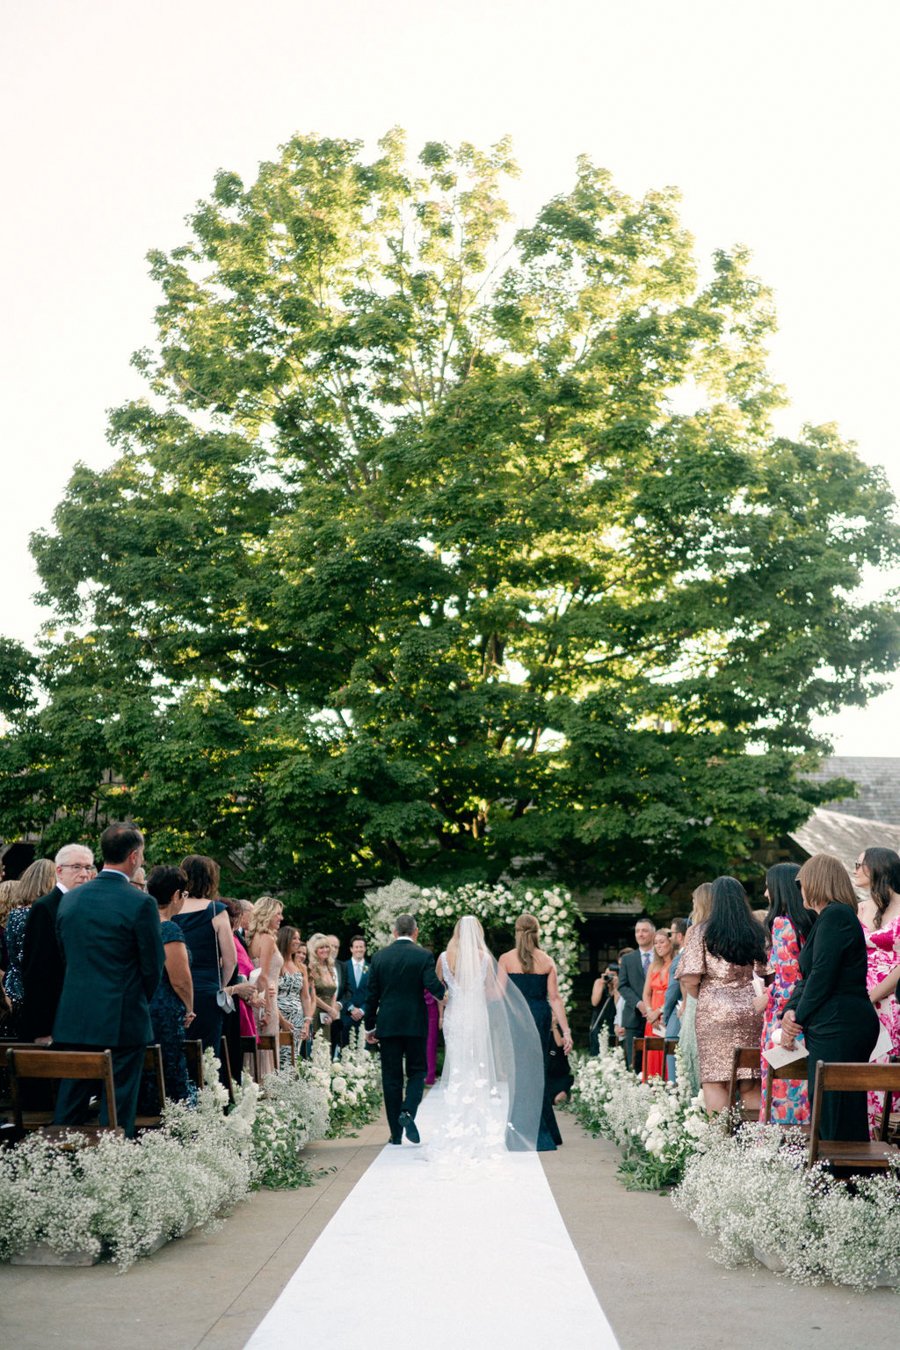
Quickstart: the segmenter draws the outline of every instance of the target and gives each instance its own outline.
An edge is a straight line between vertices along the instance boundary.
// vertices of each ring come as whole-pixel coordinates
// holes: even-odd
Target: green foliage
[[[42,828],[56,840],[85,818],[130,809],[148,828],[155,857],[196,846],[239,861],[247,879],[317,903],[402,872],[426,881],[494,880],[518,858],[618,894],[665,887],[739,864],[757,836],[783,833],[830,793],[797,778],[817,749],[811,716],[865,700],[899,659],[898,620],[889,604],[855,598],[863,572],[895,561],[899,542],[888,484],[829,428],[807,428],[798,442],[773,437],[769,418],[781,396],[767,376],[765,343],[774,323],[771,299],[741,250],[717,254],[703,279],[671,191],[630,200],[591,162],[579,161],[573,190],[549,202],[504,253],[510,149],[428,144],[413,167],[395,130],[369,162],[356,142],[294,136],[249,186],[225,171],[192,215],[187,243],[149,258],[161,291],[156,348],[138,355],[149,398],[113,411],[109,434],[118,456],[105,472],[76,468],[52,526],[33,540],[45,600],[59,617],[40,664],[47,702],[35,713],[19,703],[14,732],[0,744],[0,829]]]

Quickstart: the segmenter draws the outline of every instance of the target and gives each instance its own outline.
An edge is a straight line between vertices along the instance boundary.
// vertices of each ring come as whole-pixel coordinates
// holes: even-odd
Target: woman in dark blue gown
[[[555,963],[539,946],[540,929],[537,920],[531,914],[523,914],[517,919],[515,929],[516,948],[501,955],[497,964],[524,996],[539,1033],[544,1057],[545,1081],[541,1119],[537,1143],[537,1151],[553,1151],[562,1141],[546,1082],[546,1065],[550,1042],[551,1014],[555,1015],[563,1037],[562,1049],[565,1055],[571,1052],[573,1044],[563,1003],[559,993]]]

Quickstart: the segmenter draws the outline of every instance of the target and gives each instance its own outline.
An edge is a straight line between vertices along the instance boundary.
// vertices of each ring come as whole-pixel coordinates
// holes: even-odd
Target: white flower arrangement
[[[688,1088],[654,1078],[644,1082],[626,1067],[622,1050],[602,1048],[600,1056],[578,1059],[572,1096],[572,1109],[585,1127],[612,1140],[625,1154],[618,1175],[632,1189],[663,1189],[673,1186],[681,1179],[687,1161],[709,1131],[709,1122],[701,1097],[693,1097]]]
[[[745,1123],[732,1136],[705,1112],[701,1094],[693,1098],[688,1090],[653,1079],[645,1083],[626,1068],[622,1051],[602,1049],[598,1057],[578,1059],[571,1107],[586,1128],[615,1142],[624,1153],[618,1176],[632,1189],[660,1189],[676,1186],[671,1199],[716,1244],[713,1259],[732,1266],[762,1259],[797,1282],[817,1284],[827,1281],[860,1289],[887,1283],[900,1290],[900,1167],[884,1176],[854,1178],[852,1185],[834,1179],[820,1167],[806,1168],[808,1144],[799,1130]]]
[[[816,1167],[806,1169],[807,1145],[800,1132],[775,1126],[744,1125],[731,1137],[719,1131],[711,1132],[705,1148],[688,1162],[684,1179],[672,1198],[677,1208],[692,1218],[704,1235],[715,1239],[714,1259],[731,1267],[765,1257],[792,1280],[809,1284],[831,1283],[863,1289],[886,1283],[900,1290],[900,1175],[896,1170],[880,1176],[855,1178],[851,1186]]]
[[[314,1060],[267,1076],[262,1090],[250,1079],[235,1089],[235,1104],[226,1112],[228,1094],[218,1081],[218,1063],[209,1051],[204,1058],[205,1085],[195,1105],[168,1102],[162,1128],[132,1141],[108,1134],[93,1148],[67,1148],[36,1133],[14,1147],[0,1151],[0,1261],[43,1244],[61,1256],[74,1252],[108,1256],[124,1270],[164,1241],[214,1222],[261,1185],[280,1188],[311,1183],[315,1177],[300,1152],[311,1140],[343,1133],[377,1113],[381,1090],[377,1064],[358,1044],[345,1053],[345,1060],[332,1068],[323,1042],[325,1058],[316,1050]],[[80,1137],[75,1129],[65,1139],[77,1144]]]
[[[518,915],[524,912],[533,913],[541,928],[542,946],[556,963],[561,996],[567,1005],[572,999],[572,982],[578,960],[578,943],[576,925],[581,916],[570,892],[563,887],[521,883],[503,884],[471,883],[448,891],[439,887],[421,888],[397,878],[387,886],[365,893],[367,936],[375,947],[385,946],[390,941],[393,922],[400,913],[409,912],[417,917],[422,940],[428,942],[438,933],[444,934],[463,914],[473,914],[487,925],[500,924],[512,928]]]

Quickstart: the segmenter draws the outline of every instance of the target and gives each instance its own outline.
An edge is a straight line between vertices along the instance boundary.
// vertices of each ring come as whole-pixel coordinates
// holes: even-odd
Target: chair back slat
[[[818,1162],[855,1174],[887,1170],[892,1159],[900,1155],[900,1149],[894,1144],[886,1143],[893,1094],[900,1094],[900,1064],[846,1063],[828,1063],[818,1060],[812,1108],[809,1151],[806,1165],[811,1166]],[[885,1093],[879,1138],[875,1140],[830,1140],[820,1138],[822,1109],[825,1092],[873,1092]]]
[[[19,1090],[19,1082],[28,1079],[85,1080],[100,1080],[105,1093],[109,1127],[112,1131],[118,1128],[111,1052],[107,1049],[95,1051],[64,1051],[34,1047],[27,1050],[7,1050],[7,1059],[17,1128],[24,1128]]]

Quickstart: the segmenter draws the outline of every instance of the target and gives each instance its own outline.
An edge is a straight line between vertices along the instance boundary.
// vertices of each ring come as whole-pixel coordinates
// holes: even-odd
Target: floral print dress
[[[786,916],[774,917],[772,928],[772,944],[768,969],[775,979],[768,987],[768,1003],[765,1011],[761,1039],[761,1049],[765,1051],[774,1045],[773,1034],[780,1026],[785,1006],[800,978],[799,959],[800,945],[792,923]],[[772,1099],[771,1122],[783,1125],[798,1125],[808,1123],[811,1115],[806,1078],[798,1080],[778,1079],[772,1081]],[[767,1080],[764,1073],[762,1105],[759,1120],[765,1121],[767,1094]],[[796,1049],[801,1050],[805,1047],[802,1034],[796,1037]]]
[[[900,956],[895,949],[895,945],[900,939],[900,917],[882,929],[869,929],[865,924],[861,924],[867,944],[867,990],[871,989],[885,979],[900,962]],[[877,1062],[887,1063],[891,1056],[900,1056],[900,1006],[895,996],[889,995],[874,1006],[880,1021],[891,1036],[892,1048],[890,1052],[879,1057]],[[876,1138],[879,1132],[884,1102],[884,1093],[870,1092],[868,1096],[868,1107],[870,1138]]]

